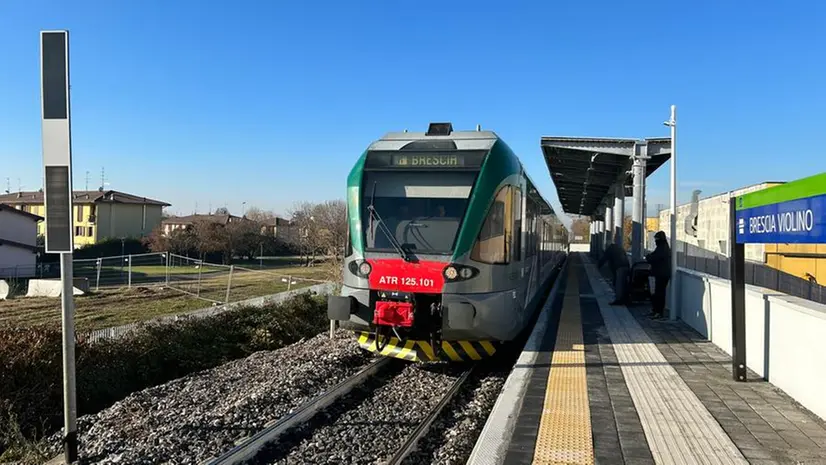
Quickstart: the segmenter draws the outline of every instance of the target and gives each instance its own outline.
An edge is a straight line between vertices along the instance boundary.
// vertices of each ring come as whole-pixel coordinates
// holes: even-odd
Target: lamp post
[[[669,120],[663,123],[671,129],[670,190],[670,226],[671,248],[671,292],[669,302],[670,311],[669,320],[676,320],[677,316],[677,293],[676,289],[677,269],[677,232],[676,221],[677,223],[676,164],[676,105],[671,105],[671,115]]]

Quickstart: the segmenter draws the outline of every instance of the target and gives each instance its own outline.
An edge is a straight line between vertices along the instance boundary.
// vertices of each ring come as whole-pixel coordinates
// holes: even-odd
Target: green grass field
[[[211,306],[207,299],[224,302],[229,274],[223,271],[219,276],[202,275],[200,298],[188,295],[178,290],[137,284],[130,288],[114,288],[75,297],[76,323],[78,329],[84,331],[143,321],[160,316],[177,314]],[[234,271],[230,293],[231,302],[287,291],[287,283],[282,282],[280,274],[292,276],[296,282],[291,288],[305,287],[317,283],[300,279],[328,280],[334,272],[329,266],[313,267],[282,267],[276,271],[258,272],[238,270]],[[0,302],[0,326],[60,325],[60,299],[40,297],[17,297]],[[182,280],[182,272],[176,275],[180,280],[175,280],[170,272],[170,285],[193,293],[197,292],[197,280]]]

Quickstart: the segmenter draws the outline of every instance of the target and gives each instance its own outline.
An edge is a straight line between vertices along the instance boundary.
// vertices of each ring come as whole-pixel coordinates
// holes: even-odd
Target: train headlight
[[[446,281],[453,282],[468,280],[476,276],[479,272],[479,270],[470,266],[458,264],[450,264],[445,267],[443,271],[443,275]]]
[[[359,273],[363,276],[367,276],[371,273],[372,269],[371,265],[367,262],[365,261],[360,264],[358,268]]]
[[[361,278],[367,278],[372,271],[372,267],[367,261],[359,260],[354,260],[348,263],[348,268],[351,273]]]
[[[445,268],[444,273],[445,277],[449,280],[454,280],[458,277],[459,273],[456,268],[452,266],[447,266],[449,267]]]

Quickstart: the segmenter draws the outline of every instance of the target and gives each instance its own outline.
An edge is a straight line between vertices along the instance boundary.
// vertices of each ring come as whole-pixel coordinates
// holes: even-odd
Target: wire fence
[[[233,304],[225,304],[177,314],[167,315],[149,320],[90,331],[82,334],[81,338],[91,343],[106,339],[113,339],[121,337],[142,326],[156,324],[170,324],[185,318],[203,318],[219,314],[231,310],[237,305],[261,306],[280,303],[296,295],[307,292],[319,295],[327,295],[333,292],[336,287],[334,283],[326,282],[320,284],[294,289],[271,295],[238,301]]]
[[[745,281],[747,285],[752,285],[776,291],[820,303],[826,304],[826,286],[821,285],[816,282],[784,272],[763,263],[746,260],[745,265]],[[730,279],[729,261],[727,256],[679,240],[676,245],[677,251],[677,266],[704,273],[725,279]]]
[[[328,280],[316,279],[279,272],[277,268],[256,269],[239,266],[210,263],[198,259],[165,252],[151,253],[73,260],[73,272],[75,280],[84,280],[88,286],[88,290],[93,292],[124,288],[159,286],[176,290],[214,304],[225,304],[257,297],[276,294],[301,287],[329,282]],[[42,264],[30,268],[0,269],[0,278],[26,280],[30,278],[59,278],[59,264]]]

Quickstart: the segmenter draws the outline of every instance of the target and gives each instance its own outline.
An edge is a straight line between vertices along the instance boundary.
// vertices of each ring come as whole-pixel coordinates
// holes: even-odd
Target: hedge
[[[188,319],[171,324],[145,326],[120,339],[99,341],[93,344],[79,343],[76,348],[77,366],[77,403],[80,415],[98,412],[133,392],[246,356],[258,350],[273,350],[323,331],[328,325],[323,298],[301,294],[279,305],[242,308],[206,318]],[[62,369],[61,334],[58,328],[0,329],[0,459],[10,458],[12,452],[24,449],[28,444],[58,430],[62,425]]]

